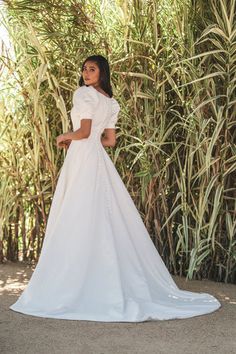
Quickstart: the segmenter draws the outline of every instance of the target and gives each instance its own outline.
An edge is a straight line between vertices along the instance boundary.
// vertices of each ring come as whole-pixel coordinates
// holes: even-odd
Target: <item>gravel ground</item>
[[[186,319],[179,319],[160,321],[152,321],[137,323],[110,323],[42,318],[26,315],[10,310],[9,306],[15,301],[27,284],[32,272],[32,267],[19,263],[6,262],[0,265],[0,354],[111,354],[127,354],[131,353],[140,354],[193,354],[197,353],[206,354],[212,353],[217,354],[236,354],[236,285],[213,282],[208,280],[196,281],[187,281],[182,277],[172,276],[176,283],[181,289],[200,292],[208,292],[218,298],[223,306],[213,313]]]

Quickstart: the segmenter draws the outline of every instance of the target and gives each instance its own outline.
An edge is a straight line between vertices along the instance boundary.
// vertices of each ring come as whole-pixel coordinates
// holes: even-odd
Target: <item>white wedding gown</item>
[[[48,219],[45,236],[40,256],[36,267],[27,286],[16,302],[8,308],[24,314],[48,318],[113,322],[140,322],[150,320],[161,320],[187,318],[210,313],[221,307],[220,301],[208,293],[199,293],[181,290],[176,285],[152,241],[136,207],[113,163],[100,141],[101,134],[105,128],[115,128],[120,107],[117,101],[104,95],[91,86],[83,86],[75,89],[71,114],[73,130],[79,129],[81,118],[92,118],[91,134],[87,139],[73,140],[68,150],[62,167],[53,198]]]

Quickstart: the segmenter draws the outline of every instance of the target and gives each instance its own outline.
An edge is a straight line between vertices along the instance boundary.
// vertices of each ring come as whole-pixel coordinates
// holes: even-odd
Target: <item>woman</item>
[[[9,309],[33,316],[77,320],[87,320],[109,322],[140,322],[150,320],[178,319],[201,315],[215,311],[222,305],[213,295],[181,290],[177,287],[155,247],[131,198],[104,146],[115,146],[116,142],[115,130],[120,106],[112,96],[109,65],[103,56],[89,56],[82,65],[82,75],[79,82],[80,87],[74,91],[72,114],[73,131],[57,136],[57,146],[69,148],[59,176],[48,219],[43,245],[38,263],[26,288],[17,301]]]

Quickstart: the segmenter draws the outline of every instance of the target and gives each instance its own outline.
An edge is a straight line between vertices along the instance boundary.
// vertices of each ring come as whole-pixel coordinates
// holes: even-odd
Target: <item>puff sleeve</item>
[[[84,119],[88,118],[89,119],[93,119],[96,109],[97,103],[98,105],[99,100],[96,93],[91,87],[87,86],[80,86],[74,93],[72,103],[73,101],[73,107],[75,112],[79,115],[80,119]]]
[[[120,110],[120,106],[116,100],[114,99],[113,98],[111,110],[111,115],[110,119],[105,128],[114,128],[114,129],[116,128],[116,124],[118,119],[118,115]]]

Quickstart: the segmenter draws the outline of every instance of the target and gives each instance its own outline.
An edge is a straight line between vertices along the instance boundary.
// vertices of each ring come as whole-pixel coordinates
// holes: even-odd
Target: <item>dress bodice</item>
[[[80,128],[81,119],[85,118],[92,119],[91,136],[99,137],[102,133],[105,128],[116,128],[116,123],[118,119],[118,114],[120,110],[120,106],[116,100],[112,97],[108,97],[99,92],[92,86],[88,86],[84,85],[76,89],[73,95],[73,106],[71,110],[71,117],[74,131]]]

